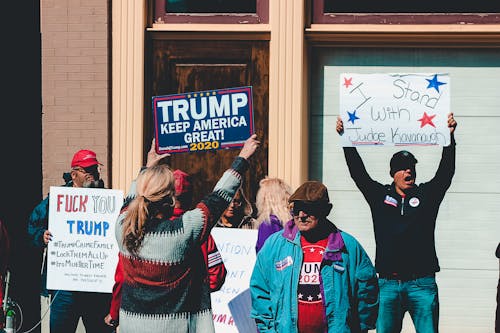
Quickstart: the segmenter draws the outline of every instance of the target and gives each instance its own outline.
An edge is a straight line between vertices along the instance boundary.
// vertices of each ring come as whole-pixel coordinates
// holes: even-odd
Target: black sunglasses
[[[75,167],[74,170],[82,172],[88,174],[92,175],[96,180],[99,179],[99,169],[97,165],[92,165],[94,166],[84,167],[86,168],[80,167]]]
[[[315,202],[311,202],[295,201],[293,204],[292,212],[293,216],[299,216],[300,211],[308,215],[317,217],[323,215],[322,213],[324,210],[324,205],[321,203]]]

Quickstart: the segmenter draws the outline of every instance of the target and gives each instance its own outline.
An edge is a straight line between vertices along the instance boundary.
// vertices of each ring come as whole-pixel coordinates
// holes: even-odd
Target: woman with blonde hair
[[[257,217],[258,229],[258,236],[256,246],[256,252],[259,252],[267,238],[272,234],[283,229],[283,224],[289,221],[292,217],[290,212],[288,200],[292,192],[291,187],[281,179],[277,178],[272,178],[266,177],[259,182],[259,189],[256,196],[256,205],[258,213]]]
[[[134,198],[118,219],[116,226],[116,235],[123,272],[122,294],[120,303],[119,324],[120,333],[143,332],[153,333],[174,332],[214,332],[209,285],[206,281],[206,265],[200,248],[222,213],[229,205],[241,184],[243,173],[250,167],[247,159],[252,156],[260,143],[254,134],[246,141],[238,156],[216,184],[212,193],[206,195],[194,209],[185,212],[182,216],[172,219],[175,203],[175,178],[170,168],[164,164],[155,163],[140,173],[131,188],[135,188]]]
[[[252,216],[253,210],[250,202],[245,195],[241,187],[235,195],[232,201],[228,207],[223,213],[216,225],[216,227],[234,228],[245,229],[252,229],[256,228],[256,224],[255,220]]]

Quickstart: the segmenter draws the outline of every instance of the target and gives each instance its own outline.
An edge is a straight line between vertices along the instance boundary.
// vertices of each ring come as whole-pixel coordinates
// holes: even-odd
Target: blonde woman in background
[[[277,178],[272,178],[266,177],[259,182],[259,189],[256,196],[256,206],[258,213],[257,217],[258,231],[258,236],[256,246],[256,252],[259,252],[267,238],[272,234],[283,229],[283,225],[292,218],[289,207],[288,199],[292,193],[291,187],[281,179]]]

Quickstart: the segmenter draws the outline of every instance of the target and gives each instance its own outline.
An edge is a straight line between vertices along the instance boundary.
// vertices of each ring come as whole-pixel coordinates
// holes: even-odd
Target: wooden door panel
[[[162,95],[245,86],[253,86],[253,105],[255,130],[262,142],[262,146],[251,161],[250,171],[245,176],[243,187],[245,193],[254,203],[259,180],[267,175],[268,169],[268,87],[269,65],[269,45],[267,41],[193,41],[151,40],[152,57],[151,62],[150,78],[146,78],[150,83],[146,88],[149,92],[147,101],[151,101],[151,97]],[[212,190],[216,182],[238,154],[240,149],[211,151],[174,154],[169,161],[173,169],[181,169],[191,174],[195,193],[193,202],[195,203]],[[149,102],[146,108],[145,121],[146,126],[145,131],[144,154],[146,154],[153,136],[153,126],[151,106]]]

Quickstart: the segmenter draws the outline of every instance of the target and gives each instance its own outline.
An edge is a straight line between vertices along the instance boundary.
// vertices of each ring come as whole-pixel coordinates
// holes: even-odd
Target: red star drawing
[[[344,82],[343,84],[347,89],[351,84],[352,86],[352,77],[348,79],[346,78],[344,78]]]
[[[431,127],[435,127],[435,126],[432,121],[432,120],[436,115],[429,116],[425,111],[422,117],[416,121],[421,121],[421,128],[428,124],[429,125],[433,126]]]

